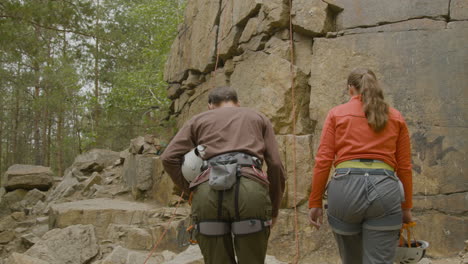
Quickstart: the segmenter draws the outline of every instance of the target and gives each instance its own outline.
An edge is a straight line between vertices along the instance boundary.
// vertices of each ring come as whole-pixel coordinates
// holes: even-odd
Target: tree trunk
[[[94,66],[94,94],[96,102],[95,103],[95,107],[93,115],[93,117],[95,124],[96,128],[99,121],[100,113],[100,103],[99,105],[100,95],[99,78],[100,74],[99,65],[99,52],[100,44],[99,33],[100,19],[99,15],[100,9],[100,0],[97,0],[96,16],[95,27],[95,43]]]
[[[35,78],[34,93],[34,109],[33,107],[34,117],[33,125],[34,131],[34,148],[35,164],[40,165],[43,163],[42,160],[40,140],[40,129],[39,125],[41,116],[41,112],[39,111],[37,103],[40,95],[40,67],[36,57],[36,59],[33,64],[33,69]],[[36,37],[39,40],[40,29],[36,25],[35,29]]]
[[[19,124],[19,100],[20,102],[19,93],[19,88],[15,86],[15,107],[14,114],[13,133],[12,152],[13,160],[12,158],[12,163],[18,163],[18,159],[19,155],[18,150],[18,144]]]
[[[51,166],[51,139],[52,123],[52,119],[49,118],[48,121],[48,125],[47,142],[47,161],[46,166]]]
[[[3,173],[4,164],[3,153],[3,144],[4,146],[3,137],[3,113],[4,112],[0,113],[0,187],[1,185],[1,180]]]
[[[57,146],[58,144],[57,151],[57,169],[58,175],[60,178],[63,174],[63,147],[64,149],[63,142],[63,124],[64,126],[63,117],[63,113],[59,113],[58,115],[57,130]]]
[[[49,117],[49,113],[47,104],[47,102],[44,110],[43,113],[42,136],[41,134],[42,144],[42,151],[41,149],[42,157],[41,159],[42,161],[41,165],[44,165],[49,166],[49,162],[47,161],[48,149],[49,143],[48,145],[49,121],[50,123]]]

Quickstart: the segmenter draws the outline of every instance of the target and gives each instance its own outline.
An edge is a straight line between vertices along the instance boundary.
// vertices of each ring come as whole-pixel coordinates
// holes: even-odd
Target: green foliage
[[[3,0],[0,5],[0,173],[13,163],[36,163],[51,166],[58,171],[62,171],[72,162],[75,155],[90,148],[97,147],[118,150],[127,146],[131,138],[144,133],[158,134],[170,131],[171,122],[164,121],[168,113],[169,103],[166,97],[166,84],[163,80],[163,70],[165,61],[182,16],[184,0],[67,0]]]

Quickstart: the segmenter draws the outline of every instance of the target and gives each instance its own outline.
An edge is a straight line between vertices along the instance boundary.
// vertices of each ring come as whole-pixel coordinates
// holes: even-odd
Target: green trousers
[[[240,220],[253,219],[267,220],[271,219],[272,208],[267,186],[245,177],[240,177],[238,182],[239,186],[238,200],[236,205],[236,186],[224,191],[217,191],[210,188],[208,182],[201,184],[195,188],[192,201],[192,217],[194,224],[203,221],[227,221],[231,222]],[[230,233],[222,236],[207,236],[197,233],[196,238],[204,258],[205,264],[264,264],[270,230],[268,227],[259,232],[245,235],[239,235],[235,236]],[[236,206],[239,210],[236,214]],[[237,256],[237,263],[235,257]]]

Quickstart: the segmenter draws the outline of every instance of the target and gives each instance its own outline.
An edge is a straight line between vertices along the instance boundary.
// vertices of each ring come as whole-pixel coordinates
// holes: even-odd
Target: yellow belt
[[[336,167],[336,169],[345,168],[353,168],[372,169],[384,169],[392,171],[394,171],[394,168],[387,164],[382,162],[368,162],[350,161],[346,161],[339,163]]]

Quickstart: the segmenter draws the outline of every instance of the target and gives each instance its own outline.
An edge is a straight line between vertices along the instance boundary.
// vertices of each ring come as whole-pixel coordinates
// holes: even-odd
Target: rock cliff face
[[[468,130],[468,3],[464,0],[398,0],[394,1],[356,0],[294,0],[291,8],[294,31],[294,45],[295,99],[296,111],[292,111],[292,87],[290,77],[289,0],[189,0],[185,15],[185,20],[174,43],[166,66],[165,77],[170,84],[168,94],[173,101],[172,111],[180,126],[192,116],[205,110],[209,90],[217,86],[230,85],[238,91],[242,105],[254,108],[265,114],[273,123],[288,174],[288,183],[278,228],[272,234],[270,252],[283,260],[290,260],[294,253],[292,216],[293,200],[293,180],[292,141],[296,137],[298,195],[297,204],[300,208],[301,262],[308,263],[313,260],[325,263],[336,263],[337,255],[329,230],[312,231],[305,219],[307,198],[314,160],[314,152],[318,147],[322,124],[329,109],[348,100],[346,92],[346,77],[354,67],[369,67],[375,71],[384,88],[387,101],[405,115],[411,133],[413,162],[415,203],[414,214],[419,221],[417,236],[432,243],[428,255],[435,257],[451,256],[463,249],[468,232],[466,228],[468,191],[466,154],[468,149],[466,134]],[[296,120],[296,135],[292,130],[292,120]]]

